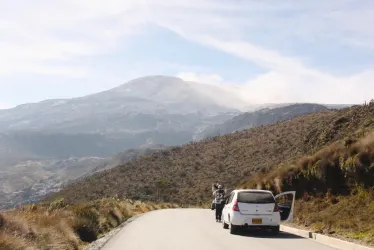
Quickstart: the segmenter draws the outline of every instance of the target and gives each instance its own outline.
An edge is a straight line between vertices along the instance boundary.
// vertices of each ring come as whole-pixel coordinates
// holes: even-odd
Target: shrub
[[[5,226],[5,220],[4,216],[0,213],[0,229]]]
[[[352,189],[351,193],[353,194],[351,195],[356,195],[358,197],[363,200],[367,200],[365,199],[369,198],[369,194],[368,190],[366,190],[362,184],[357,184],[356,182],[356,184]]]
[[[308,193],[306,192],[304,192],[302,198],[302,200],[308,202],[306,201],[310,201],[310,197]]]
[[[332,195],[328,198],[330,203],[333,204],[337,204],[339,201],[337,197],[333,195]]]
[[[49,211],[51,211],[59,209],[65,208],[67,205],[64,198],[61,198],[57,199],[50,203],[48,210]]]
[[[325,227],[325,224],[322,222],[315,222],[317,223],[313,223],[311,227],[314,231],[314,232],[318,233],[322,233]]]

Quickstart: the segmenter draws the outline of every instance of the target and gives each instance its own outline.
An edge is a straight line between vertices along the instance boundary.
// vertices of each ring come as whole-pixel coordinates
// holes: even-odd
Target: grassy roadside
[[[154,210],[169,208],[178,208],[178,205],[165,203],[161,204],[146,202],[127,200],[121,200],[114,198],[107,198],[82,204],[72,205],[66,204],[63,199],[57,200],[49,204],[26,206],[18,209],[0,213],[0,249],[5,250],[38,250],[42,249],[67,250],[79,250],[89,243],[99,238],[105,233],[118,226],[130,217],[143,213]]]
[[[360,137],[357,133],[353,133],[344,140],[337,141],[323,148],[314,154],[297,159],[289,164],[283,164],[276,167],[266,173],[260,174],[244,183],[239,187],[267,189],[277,193],[289,190],[295,190],[298,198],[295,209],[295,225],[310,229],[316,232],[374,246],[374,133],[372,127]]]
[[[296,202],[295,209],[294,223],[297,227],[306,228],[318,233],[320,233],[334,237],[339,238],[374,247],[374,189],[366,190],[358,187],[350,196],[334,196],[327,194],[323,197],[313,197],[305,196]]]

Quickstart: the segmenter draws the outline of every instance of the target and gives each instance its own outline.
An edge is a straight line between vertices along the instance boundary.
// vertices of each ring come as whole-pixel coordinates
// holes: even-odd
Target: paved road
[[[221,224],[215,222],[214,218],[213,211],[209,210],[193,209],[177,209],[173,210],[160,210],[145,214],[125,227],[119,232],[105,245],[103,249],[108,250],[212,250],[247,250],[251,249],[262,250],[330,250],[334,249],[310,240],[306,239],[290,234],[282,233],[278,236],[274,236],[264,233],[249,232],[238,235],[230,235],[229,231],[223,229]]]

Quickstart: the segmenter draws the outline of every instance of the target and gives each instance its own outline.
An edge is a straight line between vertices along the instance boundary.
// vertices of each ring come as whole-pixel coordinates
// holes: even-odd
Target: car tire
[[[229,228],[229,224],[225,223],[224,219],[222,217],[222,224],[224,229],[228,229]]]
[[[238,227],[232,224],[230,224],[230,234],[236,234],[238,230]]]
[[[280,226],[275,226],[273,227],[272,227],[271,231],[273,235],[278,235],[280,231]]]

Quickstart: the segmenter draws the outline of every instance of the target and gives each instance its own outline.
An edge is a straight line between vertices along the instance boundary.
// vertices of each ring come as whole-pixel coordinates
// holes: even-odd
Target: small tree
[[[156,194],[158,202],[159,200],[160,202],[160,191],[165,191],[165,189],[169,187],[169,180],[166,178],[161,178],[156,184],[157,194]]]

